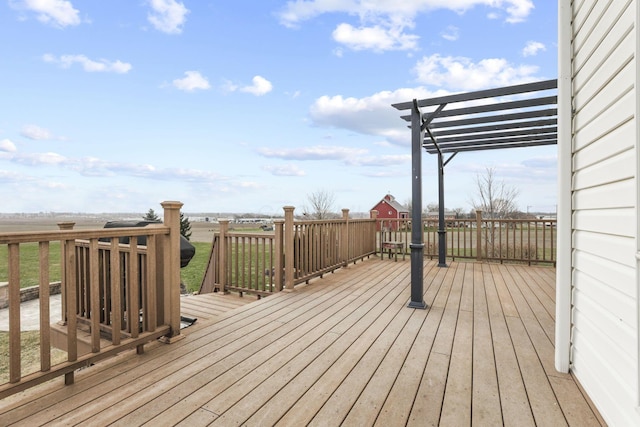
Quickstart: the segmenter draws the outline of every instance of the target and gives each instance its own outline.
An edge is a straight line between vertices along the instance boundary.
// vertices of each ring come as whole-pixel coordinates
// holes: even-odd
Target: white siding
[[[572,246],[571,368],[610,425],[640,425],[640,414],[637,410],[638,396],[638,342],[637,229],[638,219],[637,200],[638,176],[636,61],[637,44],[636,23],[638,19],[636,0],[577,0],[572,2],[573,17],[572,30],[572,107],[574,111],[572,126]]]

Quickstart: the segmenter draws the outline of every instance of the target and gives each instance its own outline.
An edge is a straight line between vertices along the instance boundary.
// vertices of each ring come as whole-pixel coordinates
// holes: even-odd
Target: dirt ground
[[[74,229],[81,230],[102,228],[107,221],[112,220],[131,219],[133,218],[121,217],[93,216],[88,217],[84,216],[63,216],[47,215],[26,217],[8,216],[0,216],[0,234],[7,232],[42,231],[47,231],[60,229],[57,224],[61,222],[74,222]],[[213,237],[214,231],[217,231],[217,225],[209,222],[197,221],[191,222],[191,241],[196,242],[211,242]]]

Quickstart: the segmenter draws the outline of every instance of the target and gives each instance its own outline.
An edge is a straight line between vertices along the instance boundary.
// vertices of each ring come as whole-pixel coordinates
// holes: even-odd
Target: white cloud
[[[371,1],[367,0],[290,0],[279,15],[280,22],[287,27],[295,28],[305,21],[324,14],[333,13],[340,13],[358,17],[359,23],[358,27],[342,22],[333,32],[334,40],[356,50],[370,49],[380,51],[392,49],[415,50],[419,36],[405,33],[405,29],[412,29],[417,15],[439,9],[447,9],[461,14],[474,7],[484,6],[493,9],[490,13],[495,16],[495,10],[506,13],[505,21],[511,23],[524,22],[534,8],[533,2],[528,0],[420,0],[399,2],[394,0]],[[447,37],[452,35],[447,31]]]
[[[149,22],[158,30],[170,34],[178,34],[182,32],[182,27],[186,20],[186,16],[190,11],[185,7],[183,3],[172,0],[150,0],[149,4],[152,10],[148,17]]]
[[[24,9],[35,12],[39,21],[59,28],[63,28],[69,26],[79,25],[81,21],[78,10],[74,8],[71,2],[66,0],[10,0],[10,5],[17,9]]]
[[[277,158],[289,160],[346,160],[356,156],[366,154],[368,150],[338,146],[314,146],[312,147],[304,147],[288,149],[280,149],[262,148],[257,151],[265,157],[272,158]]]
[[[413,71],[417,74],[417,80],[421,83],[446,88],[450,90],[476,90],[484,88],[505,86],[538,80],[535,74],[538,70],[538,66],[522,65],[516,66],[501,58],[495,58],[483,59],[475,64],[470,58],[445,56],[435,54],[419,60]]]
[[[347,161],[348,164],[356,166],[381,167],[386,167],[390,166],[403,165],[411,162],[411,154],[404,154],[400,155],[388,155],[354,158]]]
[[[206,77],[202,75],[197,71],[185,71],[185,77],[181,79],[175,79],[172,83],[174,87],[183,91],[192,92],[196,90],[207,90],[211,87]]]
[[[441,33],[442,38],[449,41],[455,41],[459,39],[459,28],[454,26],[450,25]]]
[[[46,153],[27,153],[19,155],[14,156],[11,160],[16,163],[29,166],[63,165],[69,161],[65,157],[56,153],[48,152]]]
[[[28,182],[28,177],[10,171],[0,170],[0,183],[8,183],[13,184],[15,183],[23,185],[27,180]]]
[[[271,82],[258,75],[253,77],[252,81],[252,85],[245,86],[238,89],[243,92],[250,93],[257,96],[261,96],[267,94],[272,90],[273,86]]]
[[[215,172],[192,169],[170,168],[160,169],[148,164],[127,163],[107,161],[94,157],[72,158],[52,152],[44,153],[18,153],[5,156],[5,160],[25,166],[35,167],[50,166],[73,171],[87,177],[129,176],[166,181],[195,182],[217,182],[226,179]]]
[[[539,51],[545,51],[546,47],[543,43],[534,41],[528,41],[525,47],[523,48],[522,53],[523,57],[533,56],[537,55]]]
[[[11,140],[7,139],[2,139],[4,140],[0,140],[0,151],[12,153],[10,152],[16,152],[17,150],[16,146]]]
[[[95,60],[90,59],[84,55],[62,55],[58,57],[51,54],[46,54],[41,58],[46,62],[59,64],[62,68],[70,68],[75,63],[81,64],[84,70],[88,72],[111,72],[119,74],[126,74],[132,69],[132,65],[119,60],[111,61],[105,59]]]
[[[378,25],[367,27],[362,27],[356,28],[346,23],[341,23],[334,31],[332,35],[334,40],[354,50],[371,50],[379,52],[390,50],[412,50],[417,48],[417,43],[419,36],[404,34],[401,27],[386,28],[382,26]]]
[[[506,10],[509,16],[506,18],[506,22],[512,23],[516,23],[524,21],[534,7],[533,1],[529,0],[509,0],[511,1],[499,2],[507,4]]]
[[[263,169],[268,172],[276,176],[304,176],[305,172],[295,165],[282,165],[278,166],[264,166]]]
[[[401,113],[390,106],[395,103],[410,101],[415,98],[420,99],[443,95],[448,92],[442,90],[434,92],[426,90],[423,86],[415,88],[402,88],[395,91],[383,91],[363,98],[345,97],[341,95],[329,96],[323,96],[315,100],[310,109],[309,114],[315,125],[325,127],[331,127],[351,130],[361,134],[381,136],[397,144],[404,144],[408,142],[407,135],[409,135],[405,122],[400,119]]]
[[[36,125],[25,125],[21,131],[21,135],[27,138],[34,140],[48,140],[53,138],[53,136],[49,130],[40,127]]]

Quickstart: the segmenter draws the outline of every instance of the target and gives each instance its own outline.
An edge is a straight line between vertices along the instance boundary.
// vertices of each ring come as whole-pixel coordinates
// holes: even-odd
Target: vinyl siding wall
[[[635,25],[638,19],[637,0],[583,0],[572,2],[573,19],[572,104],[574,112],[572,150],[572,293],[571,368],[610,425],[640,425],[638,407],[638,355],[637,216],[637,177],[638,173],[636,63],[637,42]]]

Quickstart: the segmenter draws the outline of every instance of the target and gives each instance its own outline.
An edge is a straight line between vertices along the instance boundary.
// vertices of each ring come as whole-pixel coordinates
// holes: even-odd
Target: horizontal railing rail
[[[343,210],[343,219],[294,221],[293,216],[293,208],[286,207],[285,212],[285,220],[275,220],[273,232],[253,233],[229,232],[229,221],[221,220],[219,232],[214,235],[208,264],[200,289],[201,293],[221,291],[232,291],[245,292],[264,296],[281,290],[285,287],[291,287],[345,266],[349,263],[376,253],[375,233],[376,219],[348,219],[348,210]]]
[[[556,264],[556,220],[535,218],[519,219],[488,219],[482,217],[482,213],[478,211],[476,219],[459,219],[449,218],[445,219],[446,243],[446,256],[452,258],[484,260],[502,262],[518,262],[530,264]],[[377,238],[377,249],[382,254],[389,251],[390,243],[395,243],[404,253],[409,253],[409,245],[411,241],[411,221],[407,219],[379,219]],[[423,233],[424,255],[433,258],[438,257],[438,231],[439,225],[437,219],[423,219],[422,224]]]
[[[13,232],[0,235],[0,245],[6,245],[9,313],[8,347],[0,348],[3,371],[8,371],[7,382],[0,384],[0,398],[7,396],[53,378],[64,375],[66,384],[72,383],[75,369],[87,366],[128,349],[135,348],[141,353],[145,343],[164,336],[171,340],[179,335],[179,234],[179,209],[181,204],[177,202],[165,202],[165,225],[152,225],[142,228],[114,228],[77,231],[70,229],[41,232]],[[30,372],[23,373],[21,320],[23,316],[20,295],[21,245],[37,244],[39,300],[38,314],[40,319],[38,337],[39,367]],[[59,242],[60,251],[61,299],[61,317],[52,324],[49,289],[52,254],[50,248],[52,242]],[[146,237],[146,246],[137,246],[139,237]],[[130,244],[119,244],[119,238],[130,238]],[[53,360],[52,349],[61,356]],[[70,228],[73,224],[62,224],[63,228]]]
[[[374,235],[375,225],[375,220],[344,220],[326,220],[298,221],[294,222],[294,284],[307,282],[311,279],[345,266],[349,263],[375,253],[376,251],[375,243],[371,237]]]

